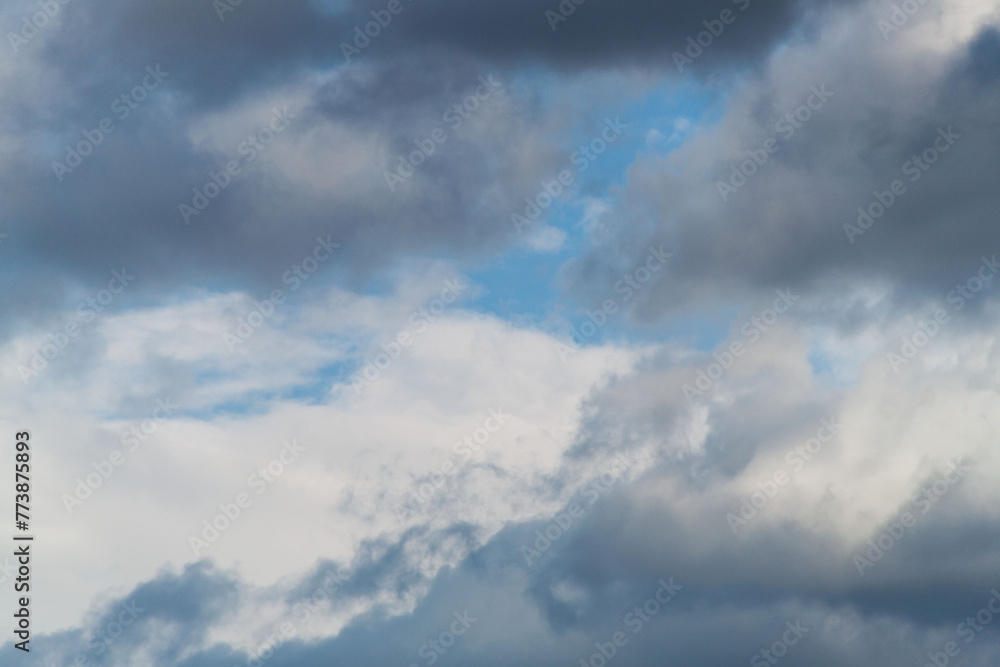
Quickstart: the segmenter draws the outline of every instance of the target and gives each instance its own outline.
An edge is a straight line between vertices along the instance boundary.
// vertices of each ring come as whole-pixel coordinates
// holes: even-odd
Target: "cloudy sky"
[[[3,454],[13,476],[15,432],[32,433],[31,654],[18,651],[9,632],[0,650],[2,664],[220,667],[606,665],[991,666],[1000,663],[1000,344],[1000,226],[1000,3],[995,0],[502,0],[9,0],[0,10],[0,391]],[[0,556],[0,613],[14,613],[15,558]],[[0,505],[14,514],[11,486]]]

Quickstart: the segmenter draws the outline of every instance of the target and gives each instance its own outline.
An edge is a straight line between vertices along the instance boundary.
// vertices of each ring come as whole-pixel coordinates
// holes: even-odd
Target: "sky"
[[[0,645],[2,665],[201,667],[421,666],[986,666],[1000,663],[1000,344],[1000,233],[1000,4],[994,0],[503,0],[9,0],[0,18],[0,451],[12,477],[19,432],[30,434],[31,577],[29,653],[10,629]],[[0,557],[0,614],[19,610],[14,546]],[[15,487],[6,485],[0,508],[15,514]]]

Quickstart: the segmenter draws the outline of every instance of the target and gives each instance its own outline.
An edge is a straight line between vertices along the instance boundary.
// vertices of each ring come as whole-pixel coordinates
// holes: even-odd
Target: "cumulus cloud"
[[[294,665],[724,664],[859,665],[996,663],[997,460],[997,253],[995,229],[1000,15],[994,2],[678,2],[465,4],[452,2],[120,2],[10,5],[0,15],[14,36],[0,74],[7,96],[0,128],[0,268],[9,288],[0,293],[0,420],[33,431],[38,548],[33,650],[45,664]],[[629,128],[612,142],[595,139],[609,122]],[[523,211],[531,229],[510,223]]]

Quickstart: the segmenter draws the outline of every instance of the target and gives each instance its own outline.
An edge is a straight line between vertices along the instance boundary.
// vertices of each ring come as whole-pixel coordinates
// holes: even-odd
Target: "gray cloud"
[[[814,377],[808,327],[819,324],[850,337],[873,327],[899,328],[901,313],[942,296],[1000,249],[996,236],[1000,35],[991,26],[942,53],[926,51],[900,35],[883,41],[869,12],[822,12],[850,4],[781,1],[754,4],[692,69],[697,76],[750,64],[721,121],[670,155],[640,158],[614,206],[595,223],[604,243],[566,269],[567,284],[586,300],[604,298],[621,274],[639,264],[650,244],[675,250],[671,263],[637,301],[635,319],[656,322],[682,311],[710,312],[767,303],[773,289],[791,287],[803,297],[798,309],[761,347],[760,358],[719,382],[724,392],[688,404],[683,389],[711,357],[666,348],[591,395],[564,473],[529,491],[547,500],[561,495],[577,467],[621,450],[652,461],[639,479],[611,490],[531,568],[520,553],[552,519],[506,526],[483,544],[477,526],[421,527],[366,542],[347,567],[323,559],[299,580],[267,588],[262,597],[293,608],[334,572],[345,577],[322,613],[368,604],[337,636],[284,642],[267,665],[422,664],[421,648],[467,609],[478,621],[444,658],[454,665],[576,664],[623,627],[628,610],[653,596],[661,578],[677,578],[683,592],[621,651],[620,664],[744,664],[800,618],[811,631],[781,662],[788,665],[912,665],[956,636],[955,627],[990,599],[1000,534],[972,488],[957,487],[864,578],[855,571],[856,527],[848,480],[869,480],[899,464],[891,455],[910,445],[919,463],[905,480],[890,476],[870,512],[906,509],[909,492],[934,479],[929,450],[918,450],[919,423],[870,418],[894,396],[906,411],[938,410],[939,419],[973,422],[955,447],[988,446],[986,416],[951,413],[938,387],[988,407],[975,372],[964,366],[893,379],[875,356],[857,372],[860,389],[821,385]],[[553,32],[543,14],[558,3],[465,4],[444,0],[411,3],[351,66],[341,66],[340,44],[374,7],[366,2],[321,11],[319,3],[246,1],[221,22],[208,3],[71,3],[61,25],[24,52],[25,71],[7,75],[13,83],[29,80],[32,65],[52,72],[52,84],[11,100],[4,128],[21,150],[3,158],[6,289],[0,309],[22,313],[16,328],[36,324],[123,265],[140,277],[119,307],[152,302],[188,288],[267,290],[324,235],[343,245],[323,280],[361,286],[383,277],[409,255],[434,254],[471,262],[511,243],[510,209],[565,160],[561,140],[573,133],[533,87],[513,80],[538,64],[577,84],[599,70],[636,68],[664,78],[674,68],[670,55],[725,5],[586,2]],[[215,640],[212,631],[231,623],[253,591],[235,575],[201,563],[154,578],[88,617],[84,627],[37,639],[42,658],[68,662],[133,599],[144,609],[132,629],[94,662],[148,656],[153,664],[211,667],[246,662],[244,652]],[[746,494],[737,486],[754,463],[809,438],[822,418],[847,412],[857,417],[854,449],[829,463],[830,481],[802,519],[784,506],[737,538],[723,519]],[[286,94],[299,114],[258,165],[233,182],[187,227],[177,208],[238,150],[201,140],[206,124],[252,132],[269,114],[249,107]],[[442,122],[442,113],[494,70],[509,86],[396,193],[387,190],[382,170]],[[157,62],[171,74],[76,171],[59,183],[49,163],[108,113],[111,101]],[[775,123],[824,85],[834,92],[755,174],[722,201],[716,183],[779,131]],[[959,137],[853,244],[844,228],[948,128]],[[962,652],[971,665],[998,660],[995,624]],[[960,327],[966,336],[995,328],[990,292],[971,307],[979,321]],[[426,573],[451,550],[467,552],[457,565]],[[889,295],[871,305],[856,293],[884,288]]]
[[[975,274],[984,255],[989,259],[1000,250],[994,229],[998,199],[989,179],[1000,159],[994,109],[1000,92],[990,66],[996,54],[996,28],[984,27],[969,45],[960,45],[944,57],[894,32],[895,43],[883,40],[865,12],[852,18],[843,43],[821,35],[815,44],[801,43],[774,57],[768,69],[737,94],[721,123],[666,157],[647,159],[634,165],[620,203],[600,221],[612,248],[602,243],[568,269],[569,280],[596,297],[608,293],[623,271],[639,266],[649,244],[665,243],[676,251],[673,261],[639,297],[634,313],[641,319],[655,320],[672,311],[697,309],[703,302],[734,304],[750,296],[790,286],[806,293],[829,296],[844,288],[846,280],[889,283],[897,290],[893,298],[909,309],[929,297],[939,298]],[[798,110],[806,120],[792,124],[785,118]],[[822,86],[832,95],[824,102],[814,93]],[[898,196],[889,191],[897,179],[905,190]],[[870,223],[858,213],[858,207],[876,215]],[[926,151],[933,163],[919,162]],[[772,139],[770,155],[762,148]],[[720,195],[720,182],[730,186]]]
[[[405,254],[428,252],[477,257],[508,245],[514,234],[508,222],[513,203],[537,192],[540,181],[567,157],[557,147],[560,128],[539,143],[538,130],[555,127],[549,111],[536,108],[529,89],[509,90],[508,101],[485,126],[453,140],[414,177],[416,187],[390,197],[381,171],[438,124],[444,111],[475,88],[478,75],[493,73],[509,81],[519,68],[537,63],[576,70],[640,65],[664,72],[674,69],[669,56],[724,8],[736,9],[739,18],[697,64],[706,75],[729,58],[741,62],[760,56],[817,3],[775,2],[750,5],[744,14],[727,2],[708,9],[694,2],[655,6],[645,2],[584,4],[553,33],[538,2],[473,6],[445,1],[410,4],[354,64],[344,67],[340,44],[371,16],[367,2],[329,8],[304,0],[279,4],[248,0],[220,20],[211,4],[187,0],[169,5],[153,2],[69,3],[60,10],[62,16],[19,53],[9,84],[33,93],[9,98],[5,116],[7,131],[25,138],[20,154],[6,156],[2,168],[8,195],[0,225],[12,234],[4,250],[50,276],[41,286],[34,271],[9,276],[17,288],[4,297],[4,308],[30,311],[61,304],[55,275],[86,285],[117,264],[130,263],[143,278],[135,293],[147,297],[186,285],[263,289],[295,261],[318,234],[331,234],[349,250],[329,271],[331,280],[364,281]],[[192,143],[187,134],[210,113],[228,114],[282,91],[297,95],[306,108],[267,158],[283,150],[300,156],[313,145],[312,169],[330,170],[337,192],[323,192],[305,184],[301,175],[252,169],[230,185],[186,228],[177,209],[236,153],[238,141],[217,150]],[[61,183],[50,165],[109,116],[117,129]],[[108,106],[142,79],[145,65],[159,66],[170,75],[129,117],[119,121]],[[315,135],[332,130],[359,135],[358,146],[344,145],[342,137],[317,145]],[[35,68],[45,68],[50,85],[26,85]],[[315,84],[315,72],[329,73],[329,83]],[[372,159],[381,141],[388,150]]]

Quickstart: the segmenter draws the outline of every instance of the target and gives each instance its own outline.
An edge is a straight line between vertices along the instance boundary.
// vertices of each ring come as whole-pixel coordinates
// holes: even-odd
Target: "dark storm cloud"
[[[66,19],[47,42],[43,59],[73,81],[97,83],[109,79],[124,83],[134,64],[162,63],[173,75],[172,85],[186,93],[186,102],[197,107],[223,105],[241,96],[287,80],[300,66],[325,65],[337,48],[331,37],[340,26],[335,17],[319,11],[310,0],[291,0],[282,3],[247,0],[223,22],[210,2],[191,0],[168,3],[145,0],[138,2],[115,0],[101,4],[71,3],[64,10]]]
[[[712,3],[642,0],[621,1],[591,0],[580,3],[552,1],[518,0],[502,3],[465,3],[458,0],[417,0],[413,5],[412,16],[401,21],[397,48],[408,49],[423,45],[437,45],[454,48],[479,57],[511,62],[540,61],[571,68],[631,64],[674,68],[671,53],[688,48],[687,39],[707,29],[703,22],[717,20],[721,12],[728,9],[737,16],[730,24],[714,29],[722,32],[698,62],[717,63],[733,57],[756,57],[761,55],[801,17],[803,10],[835,3],[787,1],[763,2],[748,0]]]
[[[192,103],[210,105],[285,77],[299,66],[327,67],[347,62],[342,44],[354,45],[356,29],[373,20],[372,11],[389,23],[360,51],[360,59],[425,58],[440,51],[485,62],[515,66],[534,62],[572,68],[600,67],[634,64],[673,69],[672,53],[688,47],[686,39],[706,30],[704,23],[717,21],[721,12],[728,9],[737,18],[714,30],[723,32],[697,61],[704,64],[761,56],[807,12],[831,4],[850,4],[845,0],[718,1],[714,2],[630,0],[616,3],[592,0],[579,6],[567,0],[561,15],[569,15],[553,29],[546,12],[560,13],[560,3],[523,0],[500,3],[466,3],[455,0],[400,0],[399,13],[386,14],[387,3],[358,1],[328,4],[299,0],[278,3],[261,0],[247,0],[219,17],[213,3],[191,0],[172,3],[110,1],[99,5],[71,4],[64,9],[67,20],[48,44],[47,60],[80,80],[93,80],[98,72],[124,74],[127,65],[137,60],[166,62],[177,71],[177,85],[190,92]],[[571,15],[565,7],[576,7]]]
[[[34,271],[45,271],[50,286],[61,278],[87,284],[118,264],[128,263],[143,277],[134,293],[148,295],[187,284],[264,289],[309,248],[316,235],[331,234],[350,251],[328,268],[364,280],[407,251],[471,255],[506,245],[513,236],[507,221],[514,203],[536,192],[540,181],[560,160],[556,150],[525,160],[524,145],[537,145],[530,125],[544,120],[544,113],[514,100],[506,112],[509,123],[470,140],[454,141],[413,178],[421,189],[390,196],[377,170],[350,178],[371,180],[345,197],[325,195],[273,174],[249,174],[236,179],[189,228],[182,226],[177,208],[236,152],[236,145],[210,153],[187,139],[192,123],[208,110],[225,113],[290,84],[307,87],[303,115],[280,140],[291,143],[334,123],[388,139],[392,151],[406,151],[453,104],[476,87],[478,75],[494,74],[507,81],[521,65],[540,63],[565,68],[605,68],[631,63],[672,71],[671,53],[727,7],[739,16],[697,62],[705,75],[722,59],[758,57],[793,26],[802,9],[823,4],[790,2],[745,3],[585,3],[553,32],[544,14],[549,5],[521,0],[513,3],[403,2],[404,11],[346,68],[341,45],[382,6],[361,2],[327,6],[302,0],[279,3],[247,0],[219,17],[213,3],[184,0],[174,3],[113,1],[104,3],[68,3],[40,37],[22,47],[13,62],[43,67],[52,83],[45,103],[35,95],[10,95],[4,112],[9,130],[26,138],[26,153],[7,156],[2,169],[8,196],[0,224],[11,236],[4,251],[36,269],[11,276],[17,296],[33,293],[32,308],[57,304],[63,289],[40,288]],[[116,128],[83,164],[59,181],[50,165],[109,116]],[[109,107],[142,80],[146,66],[161,68],[168,76],[129,117],[119,120]],[[310,90],[309,75],[317,71],[337,71],[333,81]],[[331,144],[329,159],[335,164],[352,160]],[[394,165],[396,153],[378,157]],[[5,295],[6,309],[17,305]]]
[[[844,45],[826,41],[775,57],[771,71],[752,81],[731,103],[729,115],[717,132],[701,136],[667,157],[634,165],[620,203],[601,221],[613,231],[614,252],[603,246],[581,258],[569,274],[596,299],[609,292],[622,271],[638,267],[649,245],[664,243],[677,250],[669,265],[639,297],[637,314],[652,320],[671,310],[744,297],[787,287],[813,294],[828,294],[842,288],[847,278],[855,282],[884,281],[897,287],[895,298],[908,307],[929,296],[942,300],[955,285],[977,274],[983,255],[990,260],[1000,249],[995,222],[1000,196],[991,183],[1000,162],[1000,130],[995,117],[1000,91],[992,66],[997,52],[997,30],[986,27],[971,43],[950,52],[939,75],[940,57],[904,41],[887,43],[861,20]],[[609,267],[605,257],[630,257]],[[782,119],[802,111],[795,124]],[[889,191],[897,180],[902,194]]]
[[[5,293],[7,301],[36,291],[33,307],[66,293],[57,287],[60,275],[96,287],[110,268],[125,266],[139,278],[125,299],[196,285],[217,288],[247,287],[266,293],[283,286],[280,276],[311,253],[319,236],[340,244],[342,251],[323,267],[323,280],[346,275],[365,280],[379,274],[401,253],[427,250],[454,256],[502,242],[512,233],[506,222],[517,195],[533,193],[559,155],[555,149],[531,148],[537,158],[526,160],[522,149],[535,133],[512,96],[498,91],[490,112],[501,115],[490,126],[477,129],[467,123],[397,192],[390,192],[382,170],[398,166],[397,156],[408,154],[437,127],[447,127],[441,115],[480,87],[479,73],[468,67],[441,68],[455,78],[421,72],[419,67],[394,64],[377,73],[377,80],[392,85],[395,92],[386,95],[382,86],[359,89],[347,81],[310,92],[298,114],[255,164],[247,164],[240,142],[269,123],[270,109],[241,125],[242,132],[215,152],[194,145],[185,137],[192,119],[171,106],[179,72],[164,62],[167,78],[145,103],[121,120],[110,111],[111,102],[130,86],[103,85],[92,95],[103,103],[75,106],[54,124],[52,117],[37,125],[27,112],[20,122],[25,135],[51,132],[50,149],[10,159],[2,165],[9,193],[0,224],[11,233],[3,249],[22,270],[10,279],[22,288]],[[315,171],[345,172],[358,186],[333,181],[330,193],[258,166],[285,150],[284,162],[296,170],[296,157],[310,150],[309,134],[330,131],[359,136],[358,144],[344,146],[331,139],[327,151],[314,151],[310,179],[319,179]],[[222,173],[228,160],[243,160],[245,169],[187,226],[178,206],[194,204],[194,188],[203,191],[212,173]],[[58,179],[51,162],[65,160],[65,145],[79,142],[107,116],[117,126],[78,167]],[[36,275],[45,273],[48,295]]]
[[[972,43],[969,48],[967,69],[972,78],[981,84],[985,84],[996,80],[1000,75],[1000,30],[991,27],[983,30]]]

